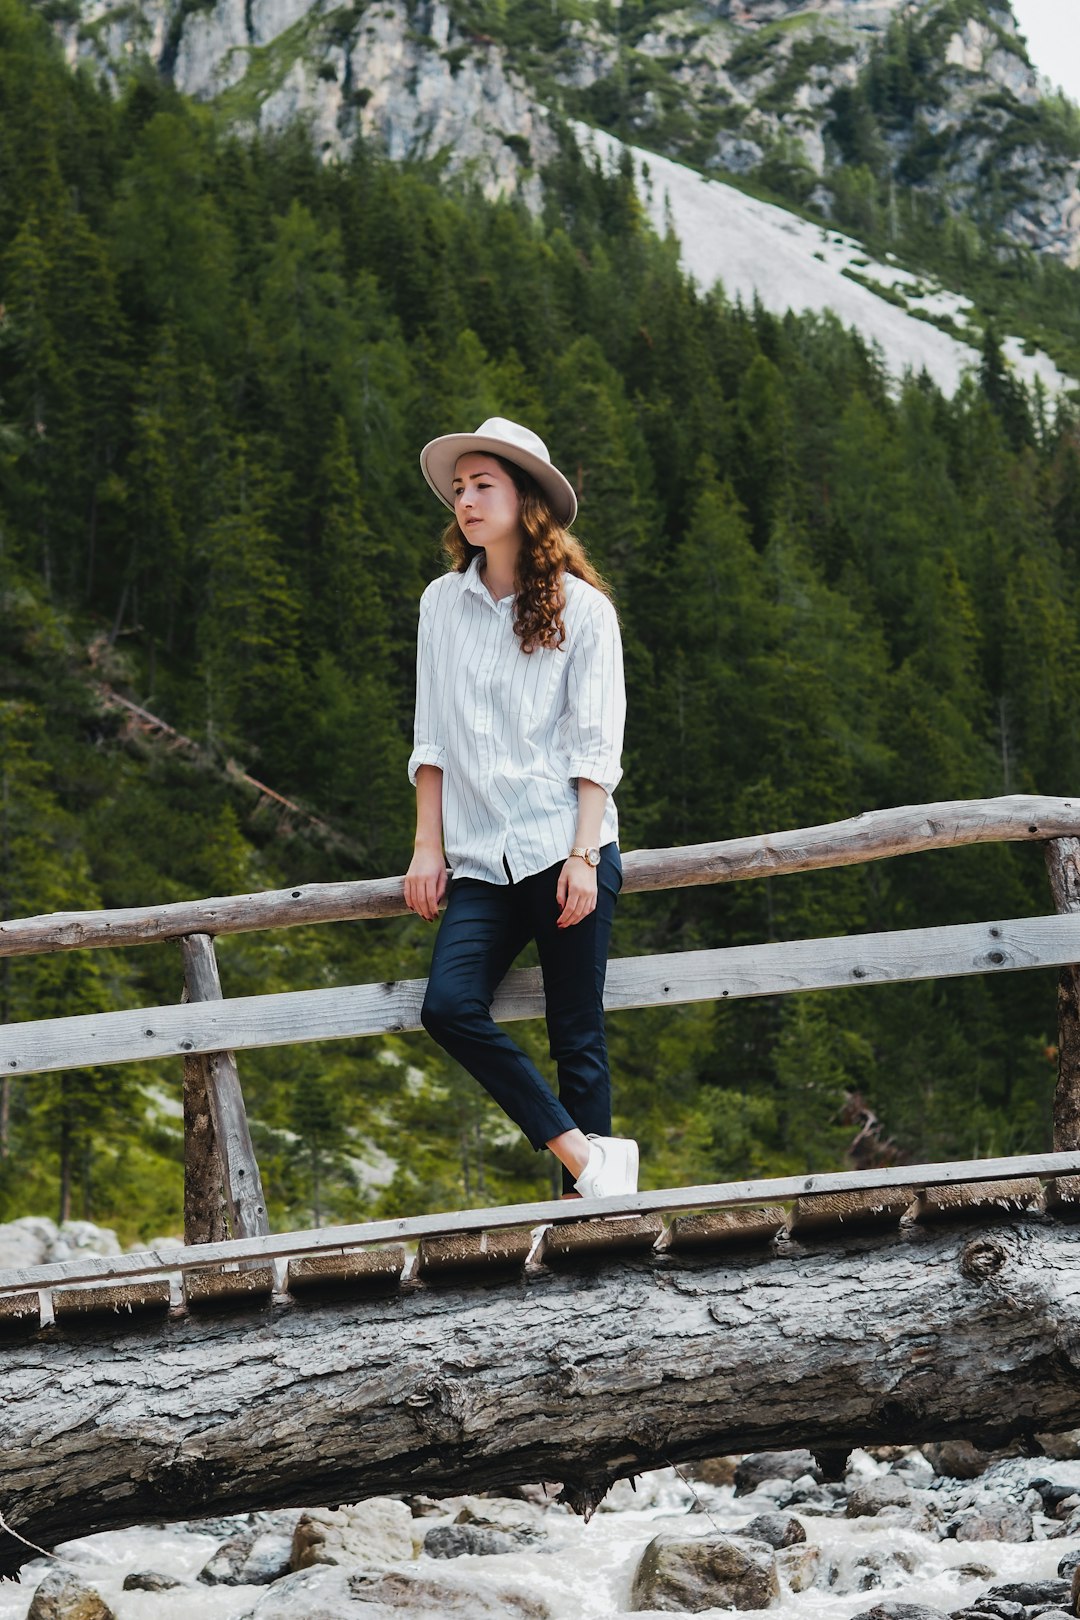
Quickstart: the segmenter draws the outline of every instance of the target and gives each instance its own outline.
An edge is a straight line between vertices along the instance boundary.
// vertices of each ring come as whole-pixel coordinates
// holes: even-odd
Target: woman
[[[443,537],[453,568],[427,586],[420,603],[415,740],[408,773],[417,793],[416,847],[404,884],[406,905],[431,922],[447,896],[421,1017],[432,1037],[481,1082],[537,1149],[548,1148],[562,1164],[564,1193],[598,1198],[637,1190],[637,1143],[611,1137],[610,1086],[603,1013],[603,991],[611,926],[622,874],[613,791],[619,780],[625,704],[618,620],[605,586],[568,530],[578,510],[573,487],[552,464],[543,440],[516,423],[495,416],[473,433],[445,435],[426,444],[420,459],[424,477],[454,516]],[[528,939],[536,940],[543,972],[550,1051],[558,1066],[559,1098],[489,1013],[495,990]]]

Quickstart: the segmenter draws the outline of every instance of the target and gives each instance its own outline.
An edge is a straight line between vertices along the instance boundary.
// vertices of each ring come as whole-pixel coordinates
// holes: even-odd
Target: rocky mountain
[[[87,59],[114,82],[146,59],[184,92],[215,104],[240,128],[271,130],[302,117],[323,153],[341,155],[360,134],[397,158],[441,158],[451,174],[470,174],[492,196],[517,189],[534,208],[540,199],[540,173],[557,149],[557,124],[568,115],[710,174],[746,177],[828,219],[840,194],[850,224],[853,198],[886,182],[943,200],[949,209],[1074,266],[1080,261],[1080,113],[1042,88],[1006,0],[706,0],[676,8],[641,0],[232,0],[44,0],[71,61]]]

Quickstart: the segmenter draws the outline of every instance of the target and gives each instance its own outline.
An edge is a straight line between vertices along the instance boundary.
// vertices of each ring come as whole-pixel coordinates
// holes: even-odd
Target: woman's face
[[[459,527],[472,546],[485,547],[509,542],[518,543],[521,538],[520,516],[522,500],[513,480],[495,457],[482,453],[469,453],[459,458],[455,467],[453,482],[454,512]]]

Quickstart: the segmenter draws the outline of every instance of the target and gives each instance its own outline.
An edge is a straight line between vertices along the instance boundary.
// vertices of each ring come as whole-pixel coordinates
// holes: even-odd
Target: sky
[[[1054,85],[1062,87],[1073,101],[1080,102],[1080,0],[1012,0],[1012,8],[1020,30],[1026,36],[1030,59],[1037,70],[1048,77]]]

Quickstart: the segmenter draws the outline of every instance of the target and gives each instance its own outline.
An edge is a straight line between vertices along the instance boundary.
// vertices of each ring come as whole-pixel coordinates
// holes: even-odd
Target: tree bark
[[[151,1326],[48,1327],[31,1340],[2,1345],[1,1512],[12,1527],[39,1544],[133,1523],[293,1504],[338,1503],[381,1493],[448,1493],[544,1479],[566,1481],[568,1501],[588,1509],[614,1479],[664,1464],[729,1452],[802,1446],[825,1449],[965,1437],[983,1445],[1080,1426],[1080,1249],[1072,1229],[1037,1214],[1011,1223],[905,1228],[884,1237],[833,1232],[813,1243],[720,1258],[666,1254],[531,1270],[505,1281],[431,1286],[410,1281],[391,1294],[311,1305],[279,1300],[260,1312],[177,1316]],[[27,1550],[0,1532],[0,1573],[18,1567]]]
[[[1066,1152],[1080,1145],[1080,965],[1062,967],[1058,987],[1058,1076],[1054,1104],[1054,1146]],[[1080,913],[1080,839],[1070,837],[1052,840],[1046,846],[1046,861],[1055,908],[1060,913]]]

